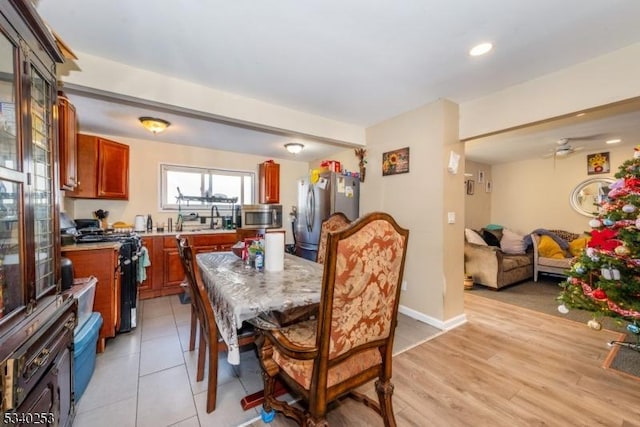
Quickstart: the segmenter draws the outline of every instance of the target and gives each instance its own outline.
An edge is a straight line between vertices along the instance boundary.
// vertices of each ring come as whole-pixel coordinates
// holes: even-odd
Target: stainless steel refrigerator
[[[294,222],[295,250],[297,256],[316,261],[318,246],[320,238],[321,222],[335,212],[342,212],[352,221],[359,217],[359,178],[346,176],[333,172],[321,173],[317,182],[312,183],[309,176],[298,179],[298,198],[297,211]]]

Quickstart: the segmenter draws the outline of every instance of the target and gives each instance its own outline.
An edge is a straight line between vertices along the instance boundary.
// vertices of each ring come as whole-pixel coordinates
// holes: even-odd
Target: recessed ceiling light
[[[472,56],[478,56],[483,55],[487,53],[491,50],[492,50],[493,46],[491,43],[485,42],[486,43],[481,43],[473,47],[468,53]]]
[[[606,144],[616,144],[621,142],[621,139],[610,139],[612,140],[608,140],[607,139]]]

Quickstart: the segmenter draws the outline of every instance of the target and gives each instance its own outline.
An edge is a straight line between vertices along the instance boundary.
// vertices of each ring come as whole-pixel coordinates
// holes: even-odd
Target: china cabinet
[[[59,295],[60,262],[59,247],[57,159],[56,86],[56,63],[64,61],[54,39],[28,0],[6,0],[0,3],[0,382],[2,420],[16,420],[15,416],[32,411],[48,414],[47,424],[68,425],[72,422],[74,407],[72,387],[73,347],[73,329],[76,323],[77,303],[71,298]],[[34,420],[24,420],[23,424],[38,423]]]

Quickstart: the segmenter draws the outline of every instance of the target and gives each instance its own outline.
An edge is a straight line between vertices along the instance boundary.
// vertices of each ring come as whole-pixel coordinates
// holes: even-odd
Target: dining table
[[[270,271],[255,268],[232,252],[204,252],[196,254],[196,261],[210,300],[220,335],[228,347],[228,362],[237,366],[240,362],[240,349],[238,343],[238,332],[245,322],[263,329],[278,328],[284,313],[290,313],[302,307],[311,307],[318,304],[320,299],[324,265],[286,253],[284,255],[283,269],[279,271]]]

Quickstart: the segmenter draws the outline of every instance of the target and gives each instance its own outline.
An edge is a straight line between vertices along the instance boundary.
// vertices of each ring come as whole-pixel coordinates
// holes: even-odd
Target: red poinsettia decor
[[[616,239],[617,231],[610,229],[604,229],[602,230],[592,230],[591,234],[591,238],[587,245],[589,247],[612,251],[623,243]]]

